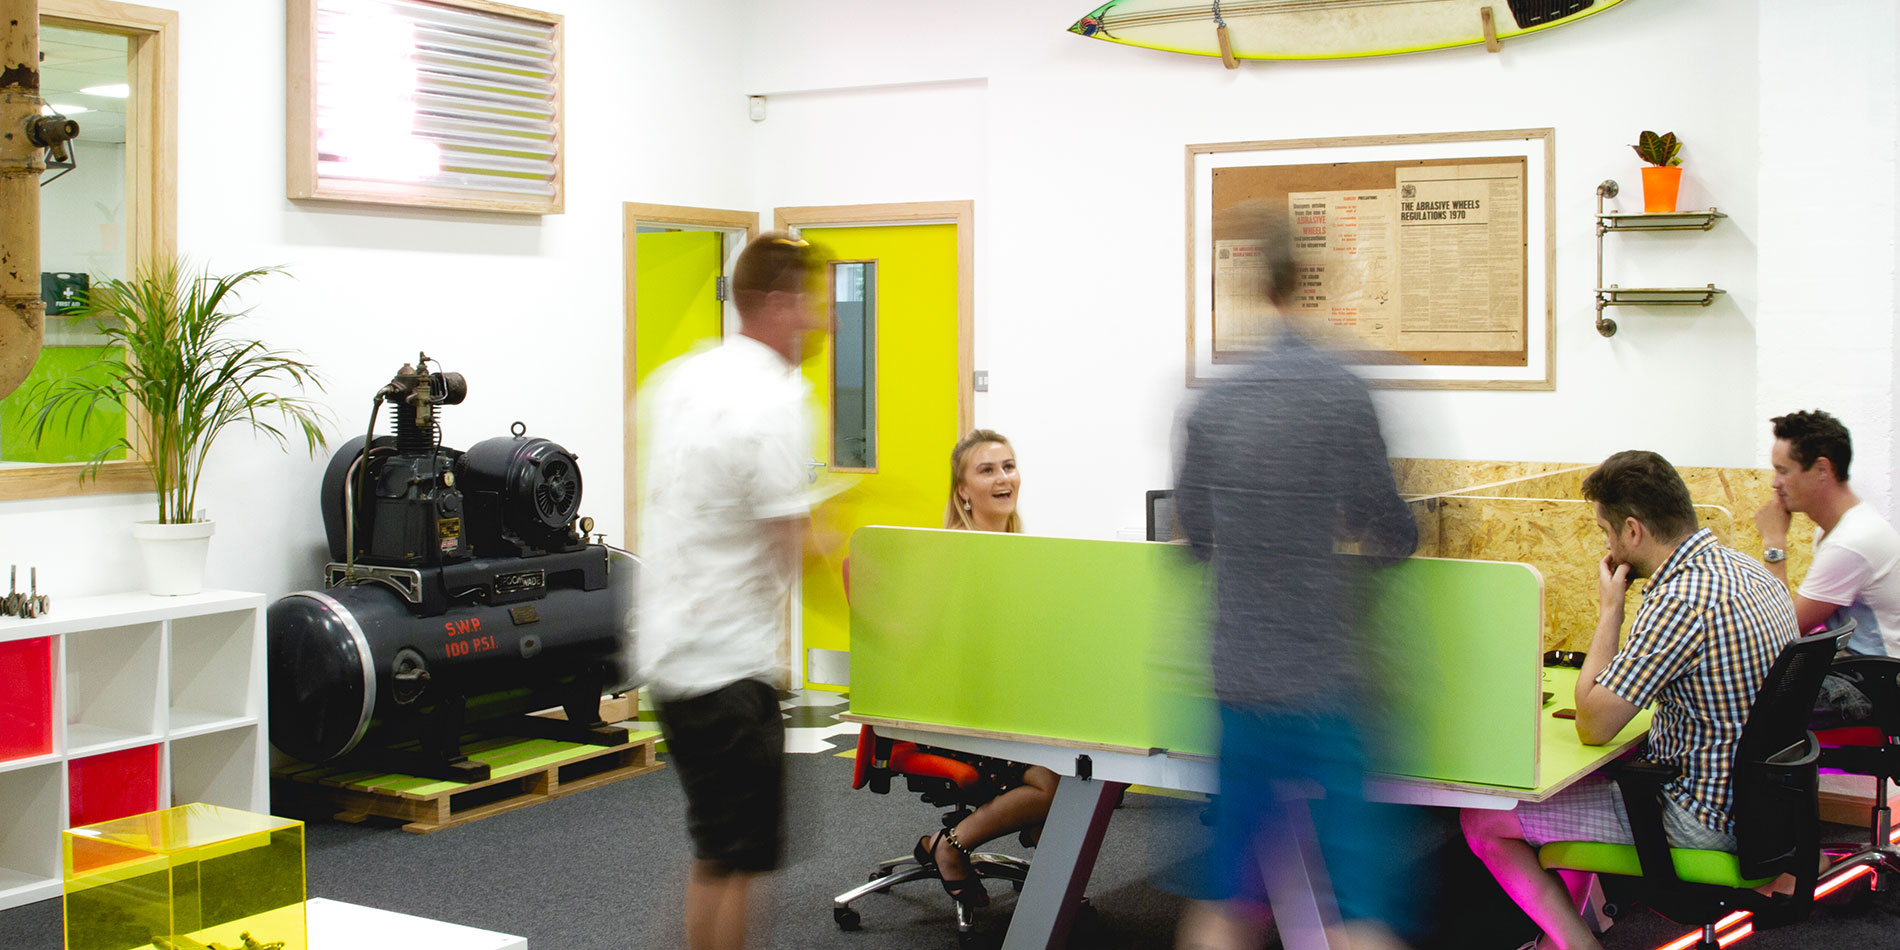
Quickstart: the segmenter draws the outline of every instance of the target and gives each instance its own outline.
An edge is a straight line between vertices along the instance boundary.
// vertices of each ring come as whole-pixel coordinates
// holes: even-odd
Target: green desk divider
[[[1093,744],[1205,754],[1216,748],[1206,642],[1209,593],[1205,570],[1175,545],[869,526],[853,535],[851,570],[852,711],[856,714]],[[1534,568],[1510,563],[1413,559],[1378,574],[1379,595],[1371,622],[1397,645],[1389,691],[1400,729],[1377,755],[1378,771],[1443,780],[1532,788],[1537,782],[1541,581]]]

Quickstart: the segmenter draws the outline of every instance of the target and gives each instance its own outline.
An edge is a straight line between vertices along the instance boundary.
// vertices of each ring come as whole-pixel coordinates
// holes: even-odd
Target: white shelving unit
[[[0,910],[61,894],[60,832],[71,826],[73,761],[130,749],[157,747],[157,776],[127,775],[129,781],[156,781],[152,796],[157,808],[202,801],[262,813],[268,812],[268,743],[265,731],[265,600],[262,594],[216,591],[181,597],[123,594],[55,601],[52,614],[31,620],[0,618],[0,643],[46,639],[52,656],[49,709],[52,739],[50,752],[0,760]],[[10,718],[0,704],[0,731],[34,718],[30,710]],[[0,690],[28,671],[8,668],[0,655]]]

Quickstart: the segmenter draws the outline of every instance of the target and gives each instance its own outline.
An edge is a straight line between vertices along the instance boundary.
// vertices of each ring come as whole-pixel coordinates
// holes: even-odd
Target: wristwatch
[[[1786,560],[1787,555],[1784,549],[1777,547],[1769,547],[1764,550],[1763,558],[1764,562],[1771,564],[1780,563]]]

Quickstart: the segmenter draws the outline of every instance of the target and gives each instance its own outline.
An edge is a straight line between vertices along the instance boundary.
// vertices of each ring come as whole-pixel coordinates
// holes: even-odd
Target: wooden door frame
[[[781,231],[811,227],[884,226],[947,223],[956,225],[958,280],[958,341],[957,345],[958,385],[958,437],[969,431],[973,424],[974,201],[969,200],[950,201],[816,206],[779,207],[774,209],[774,230]]]
[[[731,231],[744,230],[746,243],[758,236],[760,215],[756,212],[629,202],[623,202],[623,430],[625,468],[623,472],[623,517],[625,549],[637,551],[637,413],[633,410],[636,388],[638,310],[637,305],[637,228],[641,225],[662,225],[699,230]],[[721,271],[729,255],[722,247]]]

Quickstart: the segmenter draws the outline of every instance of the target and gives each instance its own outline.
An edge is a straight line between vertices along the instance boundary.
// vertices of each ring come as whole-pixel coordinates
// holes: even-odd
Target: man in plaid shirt
[[[1671,844],[1677,847],[1734,851],[1730,766],[1752,699],[1781,648],[1798,636],[1793,605],[1785,587],[1753,559],[1718,543],[1708,529],[1699,529],[1688,490],[1671,464],[1654,452],[1624,451],[1610,457],[1583,482],[1584,497],[1592,502],[1609,551],[1599,564],[1600,618],[1575,690],[1576,729],[1583,744],[1600,745],[1612,740],[1643,706],[1655,703],[1646,757],[1682,768],[1681,776],[1663,786],[1664,826]],[[1587,875],[1563,871],[1562,885],[1539,867],[1535,848],[1554,840],[1634,843],[1620,794],[1611,779],[1592,775],[1541,803],[1523,803],[1514,811],[1467,810],[1462,817],[1467,842],[1505,889],[1560,950],[1600,947],[1577,912]],[[1628,582],[1635,577],[1649,577],[1627,641],[1618,649]]]

